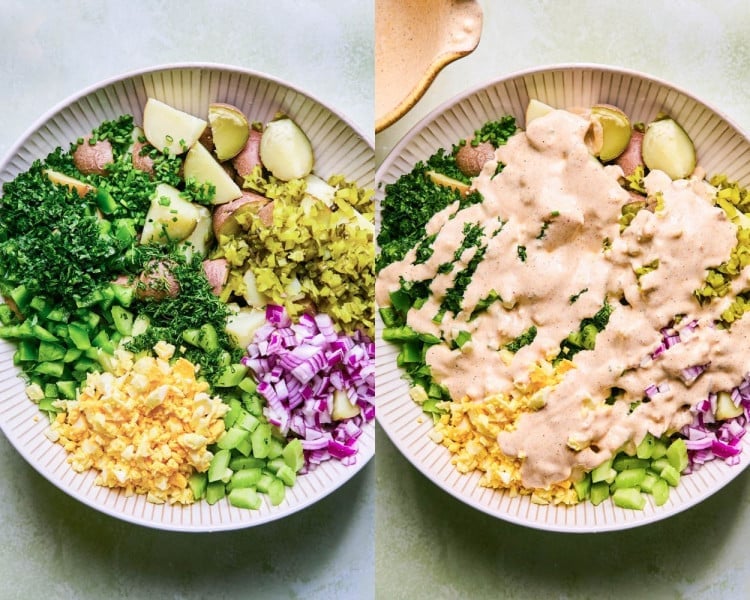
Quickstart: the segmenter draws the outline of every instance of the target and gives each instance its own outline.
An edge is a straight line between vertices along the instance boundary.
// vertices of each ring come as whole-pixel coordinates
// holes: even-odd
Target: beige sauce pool
[[[426,358],[435,379],[446,386],[455,400],[467,396],[476,399],[507,392],[524,381],[534,363],[556,356],[561,341],[608,301],[614,309],[606,329],[597,335],[595,349],[578,353],[573,360],[576,366],[548,396],[544,408],[521,415],[514,431],[501,433],[498,442],[505,455],[523,457],[522,478],[526,487],[543,487],[599,465],[624,446],[638,443],[648,431],[657,436],[679,429],[691,421],[690,409],[712,391],[731,390],[746,374],[747,358],[735,348],[746,348],[750,339],[750,318],[735,322],[730,331],[713,328],[722,303],[700,307],[692,293],[703,284],[707,269],[726,260],[736,242],[736,228],[711,201],[713,189],[701,180],[672,181],[658,170],[646,177],[647,192],[663,196],[663,206],[655,213],[641,210],[621,235],[618,221],[622,206],[631,200],[618,183],[619,168],[605,168],[591,156],[583,140],[589,121],[565,111],[556,111],[534,121],[495,153],[505,167],[498,176],[491,161],[473,183],[486,200],[457,212],[454,205],[435,215],[426,230],[438,233],[432,257],[424,264],[414,265],[415,251],[380,272],[376,290],[379,305],[389,305],[388,294],[399,287],[400,276],[413,281],[432,279],[430,299],[418,310],[410,310],[408,324],[415,329],[452,339],[462,330],[471,332],[471,342],[458,351],[442,344],[431,347]],[[466,223],[482,226],[486,251],[464,295],[461,313],[446,313],[439,325],[433,320],[457,273],[468,264],[477,248],[465,251],[450,273],[438,274],[438,266],[450,260],[463,239]],[[683,340],[653,361],[649,356],[661,341],[660,331],[680,314]],[[534,325],[538,332],[533,342],[512,355],[500,348]],[[473,319],[469,318],[476,304],[493,289],[503,299]],[[645,389],[654,383],[663,391],[631,411],[631,403],[643,399]],[[707,369],[694,381],[683,381],[684,368],[707,364]],[[614,386],[625,393],[612,405],[604,402]],[[636,270],[657,260],[658,268],[638,278]],[[683,326],[697,320],[698,327],[690,331]]]

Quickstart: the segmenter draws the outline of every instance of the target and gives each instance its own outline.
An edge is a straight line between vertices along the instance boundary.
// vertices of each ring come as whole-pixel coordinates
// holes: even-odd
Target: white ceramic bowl
[[[425,160],[440,147],[446,148],[471,134],[483,124],[507,114],[516,116],[519,127],[525,127],[523,118],[529,99],[535,98],[556,107],[589,106],[596,103],[608,103],[618,106],[636,122],[652,120],[659,111],[667,112],[683,126],[694,141],[698,154],[698,163],[709,174],[724,173],[746,186],[750,185],[750,142],[742,132],[717,110],[688,93],[658,79],[634,72],[597,65],[559,65],[520,72],[468,91],[438,107],[415,126],[392,151],[378,170],[376,201],[382,199],[385,186],[412,169],[416,161]],[[480,473],[461,475],[451,464],[451,455],[445,447],[430,441],[431,419],[422,417],[421,409],[407,395],[408,386],[395,364],[397,348],[381,339],[382,323],[378,323],[376,352],[377,358],[378,421],[395,445],[421,472],[446,491],[475,508],[508,521],[539,529],[572,532],[590,532],[630,528],[665,518],[696,504],[714,493],[741,473],[750,459],[750,435],[744,438],[741,465],[731,467],[718,460],[708,463],[691,475],[683,477],[679,486],[671,490],[669,502],[657,508],[650,501],[643,511],[623,510],[606,501],[597,507],[587,502],[571,507],[533,504],[528,497],[511,498],[508,494],[478,486]]]
[[[41,117],[11,149],[0,164],[0,185],[27,169],[35,159],[43,158],[58,146],[65,148],[105,120],[132,113],[137,124],[141,122],[143,107],[148,97],[154,97],[192,114],[205,115],[210,102],[221,101],[236,105],[254,120],[266,122],[279,110],[293,117],[310,138],[315,152],[315,172],[324,178],[340,172],[363,187],[374,186],[374,152],[371,134],[365,135],[338,113],[291,85],[269,76],[234,67],[202,63],[192,63],[157,67],[126,74],[91,87],[66,100]],[[329,461],[298,479],[279,506],[272,507],[265,497],[262,507],[256,511],[236,509],[223,500],[211,506],[202,501],[188,506],[148,504],[143,496],[126,497],[122,494],[94,484],[95,472],[75,473],[66,462],[67,453],[44,436],[47,421],[25,394],[25,385],[13,364],[14,345],[0,339],[0,426],[9,440],[28,462],[50,481],[75,498],[111,516],[149,527],[183,531],[212,531],[244,528],[277,519],[313,504],[353,477],[374,455],[374,425],[370,422],[361,436],[356,466],[345,467],[336,461]]]

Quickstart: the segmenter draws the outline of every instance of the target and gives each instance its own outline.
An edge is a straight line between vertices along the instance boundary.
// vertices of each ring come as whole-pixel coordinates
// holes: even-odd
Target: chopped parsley
[[[576,294],[570,296],[569,298],[569,302],[570,304],[574,304],[582,295],[588,291],[588,288],[584,288]]]
[[[532,325],[531,327],[511,341],[503,346],[504,348],[513,353],[517,352],[523,347],[531,344],[537,336],[537,327]]]
[[[525,246],[521,245],[517,246],[517,254],[519,259],[523,262],[525,262],[527,258],[527,250]]]

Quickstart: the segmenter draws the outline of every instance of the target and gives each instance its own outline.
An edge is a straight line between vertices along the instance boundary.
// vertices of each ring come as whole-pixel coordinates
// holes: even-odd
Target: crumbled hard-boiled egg
[[[530,489],[523,486],[521,480],[521,459],[502,454],[497,441],[500,432],[512,430],[517,419],[522,413],[540,409],[541,398],[562,379],[563,374],[573,368],[571,361],[563,360],[554,367],[546,362],[534,366],[526,382],[518,385],[511,395],[495,395],[474,402],[465,397],[462,401],[444,403],[449,412],[443,415],[436,424],[431,437],[436,443],[441,443],[453,453],[452,462],[459,472],[466,473],[477,470],[483,473],[479,484],[485,487],[508,490],[511,496],[522,494],[531,496],[533,502],[542,504],[551,503],[573,504],[579,502],[571,480],[555,484],[546,489]]]
[[[213,455],[207,448],[224,432],[223,416],[229,408],[219,398],[208,395],[208,383],[196,379],[196,366],[184,358],[171,361],[175,347],[160,341],[154,348],[156,355],[137,358],[125,350],[117,350],[113,372],[90,373],[76,400],[60,400],[59,405],[63,410],[52,423],[48,435],[54,441],[58,441],[70,454],[68,461],[74,470],[81,472],[94,467],[99,473],[95,481],[98,485],[124,489],[127,495],[145,494],[150,502],[190,503],[194,500],[188,484],[188,477],[194,472],[207,470]]]

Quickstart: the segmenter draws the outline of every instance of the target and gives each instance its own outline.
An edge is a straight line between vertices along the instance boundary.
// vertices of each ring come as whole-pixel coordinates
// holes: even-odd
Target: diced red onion
[[[282,306],[268,306],[266,310],[267,323],[257,330],[242,362],[252,370],[258,382],[257,391],[267,402],[264,412],[270,423],[278,427],[283,434],[296,436],[301,439],[306,462],[303,472],[309,471],[313,466],[333,458],[346,465],[356,463],[357,439],[362,435],[362,424],[374,420],[375,372],[374,357],[376,344],[361,332],[348,336],[335,331],[333,322],[328,315],[303,315],[294,324]],[[332,420],[333,396],[335,390],[342,390],[352,405],[360,408],[360,414],[337,422]]]

